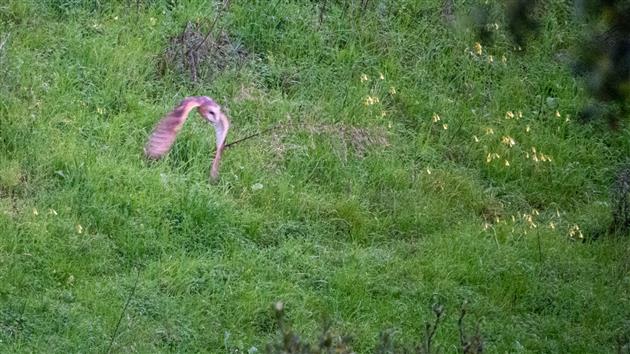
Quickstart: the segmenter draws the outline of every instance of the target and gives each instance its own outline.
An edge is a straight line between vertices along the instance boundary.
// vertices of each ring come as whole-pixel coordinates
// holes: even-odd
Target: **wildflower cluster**
[[[475,42],[473,45],[472,50],[468,49],[465,50],[469,53],[469,54],[475,58],[480,59],[485,59],[488,63],[493,64],[495,61],[494,56],[490,54],[484,54],[483,46],[482,46],[480,42]],[[508,63],[507,62],[507,58],[505,55],[501,55],[501,62],[504,64]],[[497,25],[496,23],[497,27],[498,29],[498,23]]]
[[[380,103],[380,99],[376,96],[368,96],[364,99],[364,103],[366,106],[370,106],[373,105],[377,103]]]
[[[570,226],[568,233],[570,238],[574,240],[577,239],[581,240],[584,239],[583,233],[582,232],[580,228],[577,224],[573,224],[575,225]]]
[[[385,83],[386,79],[385,76],[382,72],[378,72],[378,80],[372,80],[368,75],[364,73],[360,74],[359,79],[362,84],[373,82],[372,87],[368,89],[370,93],[365,96],[362,100],[363,105],[370,107],[371,106],[376,106],[381,109],[380,113],[380,117],[385,117],[389,114],[385,108],[379,105],[383,102],[381,97],[389,95],[390,97],[397,94],[397,89],[393,86],[390,85],[387,89]],[[388,128],[392,128],[392,123],[390,120],[388,123]],[[381,95],[380,98],[378,92],[387,92],[387,94]]]
[[[529,152],[525,152],[525,157],[537,163],[540,162],[552,162],[552,160],[551,156],[538,151],[535,147],[531,147],[531,156]]]
[[[518,120],[523,117],[523,115],[521,111],[518,111],[515,113],[511,111],[507,111],[505,115],[505,118],[509,120],[511,119],[515,119]]]
[[[523,234],[527,235],[528,230],[533,230],[538,228],[539,224],[536,219],[540,214],[538,210],[534,209],[528,213],[522,213],[518,215],[512,215],[503,220],[499,217],[495,217],[493,225],[486,221],[483,225],[484,230],[494,229],[496,225],[502,225],[507,226],[511,228],[510,233],[513,235],[517,233],[517,230],[522,230]],[[519,225],[524,228],[525,229],[519,228]]]
[[[522,143],[519,145],[518,133],[517,136],[509,134],[501,134],[497,131],[499,128],[487,126],[483,128],[483,135],[473,135],[472,138],[475,143],[486,142],[490,145],[484,145],[484,153],[485,159],[488,164],[496,160],[501,160],[503,165],[507,167],[511,166],[514,159],[520,156],[532,161],[536,164],[543,163],[550,163],[555,159],[549,154],[538,151],[536,147],[525,148]],[[523,112],[519,110],[507,110],[502,119],[495,121],[500,125],[504,125],[503,120],[508,121],[518,121],[524,117]],[[530,124],[524,124],[524,133],[530,134],[533,130]],[[501,136],[496,140],[489,136],[498,135]],[[557,111],[556,116],[563,117]],[[509,129],[514,133],[515,129]]]
[[[538,224],[536,224],[535,219],[539,214],[538,210],[537,209],[533,209],[531,213],[524,213],[522,214],[522,218],[525,222],[525,223],[530,229],[534,229],[538,228]]]
[[[513,137],[507,136],[503,136],[501,139],[501,141],[502,143],[510,148],[517,144]]]
[[[544,229],[551,232],[560,231],[562,223],[561,213],[557,210],[553,213],[547,213],[543,216],[540,211],[535,208],[528,212],[523,212],[503,218],[496,216],[490,220],[486,220],[482,225],[482,229],[485,231],[501,229],[499,226],[507,227],[510,235],[526,235],[530,232]],[[567,232],[568,237],[572,240],[580,240],[584,239],[583,232],[578,224],[573,223],[568,225]]]
[[[57,211],[56,210],[52,208],[48,208],[46,214],[43,214],[49,217],[55,217],[59,215]],[[77,234],[83,234],[85,230],[83,226],[80,224],[76,224],[74,228]],[[40,211],[36,208],[34,206],[31,210],[32,214],[36,217],[40,217]]]

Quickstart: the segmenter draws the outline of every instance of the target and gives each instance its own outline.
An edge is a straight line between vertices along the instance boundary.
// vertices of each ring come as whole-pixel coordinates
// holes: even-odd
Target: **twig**
[[[431,350],[432,340],[436,332],[439,325],[440,320],[443,314],[443,306],[436,303],[433,307],[434,314],[436,315],[435,323],[432,326],[427,322],[425,327],[426,331],[426,343],[425,350],[426,354],[430,354]]]
[[[116,326],[111,338],[108,348],[106,352],[106,353],[110,353],[122,320],[131,300],[133,297],[137,288],[137,287],[139,280],[140,271],[136,268],[137,273],[133,288],[132,289],[130,293],[122,310]]]
[[[465,353],[468,346],[468,344],[465,338],[463,320],[466,314],[466,310],[465,305],[466,307],[466,302],[464,302],[461,307],[460,316],[458,320],[458,324],[460,337],[460,344]]]
[[[250,139],[281,127],[286,126],[291,124],[285,124],[281,123],[265,129],[235,141],[225,145],[224,148],[228,148],[239,143]]]
[[[221,16],[221,12],[227,10],[230,4],[230,0],[224,0],[222,9],[219,10],[215,16],[214,20],[209,29],[207,34],[204,38],[198,45],[193,48],[189,49],[187,53],[188,54],[191,50],[195,52],[208,40],[212,33],[215,27],[219,17]]]
[[[10,34],[5,35],[7,36],[3,36],[3,39],[1,43],[0,44],[0,50],[1,52],[4,47],[10,36]]]
[[[466,308],[467,302],[465,300],[461,307],[460,318],[459,316],[458,322],[461,350],[463,354],[476,353],[483,353],[483,340],[480,334],[479,322],[477,322],[475,334],[470,337],[466,335],[464,325],[464,318],[467,312]]]
[[[542,265],[543,259],[543,255],[541,241],[540,233],[541,232],[537,231],[537,242],[539,257],[539,261]]]
[[[323,0],[319,8],[320,9],[319,14],[319,26],[321,26],[324,20],[326,10],[327,0]]]
[[[361,3],[361,10],[363,13],[366,9],[369,3],[369,0],[362,0]]]
[[[463,120],[460,120],[460,123],[457,129],[452,133],[451,138],[447,146],[451,146],[453,141],[455,137],[459,132],[462,129],[464,122]]]
[[[192,46],[187,52],[187,54],[193,51],[195,52],[209,39],[216,24],[221,13],[217,13],[213,22],[207,34],[202,41],[193,48]]]
[[[452,24],[455,20],[454,9],[454,5],[453,0],[443,0],[442,9],[442,16],[445,22]]]

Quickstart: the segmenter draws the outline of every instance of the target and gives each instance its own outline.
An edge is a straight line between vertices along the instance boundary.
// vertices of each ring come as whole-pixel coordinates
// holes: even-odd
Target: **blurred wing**
[[[212,123],[214,127],[216,135],[216,143],[217,149],[221,148],[225,143],[227,136],[227,135],[229,128],[229,122],[225,116],[222,116],[223,119],[219,119],[218,121]]]
[[[217,147],[214,159],[212,165],[210,176],[212,181],[217,181],[218,177],[218,172],[219,166],[228,132],[230,125],[230,123],[226,116],[222,113],[219,114],[219,119],[212,121],[215,130],[216,136],[216,145]]]
[[[216,182],[218,179],[218,173],[220,162],[222,155],[223,149],[222,147],[217,149],[215,156],[213,160],[211,169],[210,173],[211,181]]]
[[[193,100],[185,99],[182,103],[162,119],[159,122],[153,131],[144,149],[146,157],[153,159],[158,159],[165,155],[170,149],[176,138],[177,134],[185,122],[189,113],[197,105]]]

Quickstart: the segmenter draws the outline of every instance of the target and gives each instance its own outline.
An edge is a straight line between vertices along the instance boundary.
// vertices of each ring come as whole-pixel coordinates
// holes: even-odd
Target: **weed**
[[[298,334],[293,331],[287,321],[283,302],[277,302],[274,306],[274,311],[279,328],[280,338],[277,342],[266,345],[267,352],[271,354],[292,353],[314,354],[319,353],[333,353],[350,354],[355,352],[351,349],[351,336],[333,335],[329,324],[323,326],[323,331],[316,343],[312,344],[305,340]],[[378,340],[372,352],[376,354],[390,354],[403,353],[428,354],[441,352],[434,345],[434,338],[445,314],[444,306],[436,303],[431,307],[435,318],[433,323],[426,322],[424,333],[420,342],[410,345],[401,344],[396,342],[391,331],[387,330],[380,333]],[[460,335],[460,349],[463,354],[474,353],[478,354],[483,352],[483,340],[480,334],[478,323],[474,336],[466,336],[464,325],[464,318],[466,314],[465,303],[461,308],[458,324]]]
[[[609,230],[614,233],[619,233],[626,236],[630,230],[630,167],[625,165],[618,171],[611,195],[612,197],[611,203],[613,208],[613,220]]]

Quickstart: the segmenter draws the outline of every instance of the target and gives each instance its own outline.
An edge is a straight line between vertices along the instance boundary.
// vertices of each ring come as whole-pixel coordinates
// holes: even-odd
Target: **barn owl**
[[[151,159],[159,159],[165,155],[169,151],[175,140],[178,133],[184,124],[190,112],[196,108],[199,114],[214,126],[216,134],[216,151],[210,173],[210,178],[214,183],[218,178],[218,172],[220,161],[225,145],[227,134],[230,126],[230,122],[221,109],[219,105],[210,98],[205,96],[186,97],[176,108],[161,119],[154,129],[144,149],[145,155]]]

